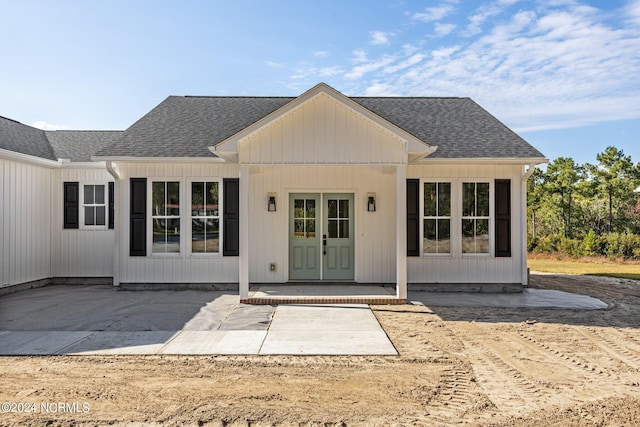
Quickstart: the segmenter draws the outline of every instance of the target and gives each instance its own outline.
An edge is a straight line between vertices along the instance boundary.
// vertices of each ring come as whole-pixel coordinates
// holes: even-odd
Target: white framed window
[[[162,180],[152,179],[150,184],[151,188],[151,196],[150,200],[151,204],[151,255],[170,254],[180,254],[181,248],[181,219],[180,215],[181,211],[180,205],[181,189],[181,184],[179,180]]]
[[[450,255],[452,250],[451,244],[452,198],[452,182],[426,181],[422,183],[423,191],[422,197],[423,205],[423,211],[422,232],[423,236],[422,247],[422,253],[425,255],[432,255],[443,254]]]
[[[88,229],[107,229],[107,203],[106,184],[83,184],[82,189],[81,216],[80,220],[83,228]]]
[[[462,241],[461,250],[462,254],[477,254],[490,255],[491,251],[491,187],[490,182],[462,182],[461,224]]]
[[[222,186],[220,180],[199,180],[193,179],[190,183],[190,250],[192,255],[219,255],[221,246],[221,192]]]

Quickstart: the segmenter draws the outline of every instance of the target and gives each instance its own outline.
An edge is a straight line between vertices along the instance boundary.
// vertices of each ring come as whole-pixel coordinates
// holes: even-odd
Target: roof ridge
[[[30,125],[26,125],[14,119],[13,119],[3,116],[0,115],[0,118],[3,119],[19,124],[26,126],[28,126]],[[33,127],[33,126],[29,126],[31,127]]]

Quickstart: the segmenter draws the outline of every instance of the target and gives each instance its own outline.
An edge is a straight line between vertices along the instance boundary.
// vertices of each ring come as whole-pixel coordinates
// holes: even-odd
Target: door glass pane
[[[436,216],[436,183],[424,183],[424,216]]]
[[[105,194],[104,185],[97,185],[93,188],[95,188],[95,203],[98,204],[104,204],[105,202]]]
[[[315,200],[313,199],[310,199],[306,200],[306,217],[309,218],[314,218],[316,217]]]
[[[338,216],[338,201],[336,200],[328,200],[328,218],[337,218]]]
[[[338,220],[329,220],[328,223],[328,237],[331,238],[338,238]]]
[[[307,219],[305,224],[306,230],[306,237],[311,238],[315,238],[316,236],[316,229],[315,225],[316,221],[315,219]]]
[[[451,183],[438,183],[438,216],[450,216],[451,212],[451,207],[450,209],[451,201]]]
[[[349,238],[349,220],[340,220],[339,222],[340,230],[339,234],[340,238]]]
[[[340,200],[339,203],[339,217],[342,218],[349,218],[349,200]]]
[[[92,185],[85,185],[84,188],[84,204],[94,204],[94,186]]]
[[[294,222],[294,237],[297,238],[303,238],[305,237],[304,228],[305,228],[304,219],[295,219]]]
[[[304,210],[305,201],[302,199],[295,199],[294,202],[294,218],[304,218],[304,214],[305,208]]]

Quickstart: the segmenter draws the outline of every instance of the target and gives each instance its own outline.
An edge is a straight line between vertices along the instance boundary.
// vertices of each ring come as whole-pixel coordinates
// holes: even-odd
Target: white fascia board
[[[434,164],[438,163],[455,164],[497,164],[512,165],[517,164],[522,165],[547,163],[549,159],[543,158],[437,158],[425,157],[413,163],[416,164]]]
[[[407,143],[409,151],[419,152],[424,151],[428,152],[431,146],[427,143],[421,140],[385,119],[369,110],[333,88],[325,83],[320,83],[286,104],[256,122],[217,144],[217,145],[208,149],[218,155],[222,152],[238,152],[238,142],[249,135],[258,131],[269,124],[276,119],[296,109],[320,94],[324,94],[355,111],[399,138]]]
[[[112,157],[92,156],[91,161],[107,161],[118,162],[141,163],[223,163],[226,161],[219,157],[142,157],[116,156]]]
[[[60,167],[64,169],[106,169],[106,161],[81,162],[74,162],[64,159],[60,159]]]
[[[32,165],[50,168],[57,168],[61,166],[61,162],[42,158],[30,155],[3,149],[0,149],[0,158],[12,161],[15,161]]]

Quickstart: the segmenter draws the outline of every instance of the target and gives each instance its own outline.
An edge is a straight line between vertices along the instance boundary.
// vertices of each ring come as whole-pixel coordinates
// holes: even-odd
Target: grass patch
[[[555,273],[602,276],[614,277],[618,278],[640,280],[640,261],[633,261],[615,260],[604,257],[589,257],[575,258],[559,255],[528,254],[528,265],[531,270],[536,271]]]

